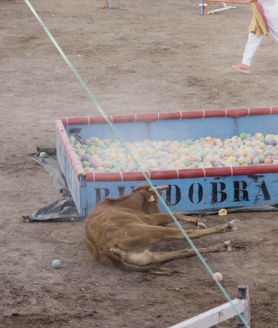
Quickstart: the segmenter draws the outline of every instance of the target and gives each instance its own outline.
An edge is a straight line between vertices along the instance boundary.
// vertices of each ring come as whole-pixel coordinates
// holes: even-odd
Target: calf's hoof
[[[223,232],[233,231],[237,230],[237,228],[236,223],[240,221],[236,219],[234,220],[233,220],[223,225]]]
[[[206,224],[202,221],[198,221],[196,222],[197,228],[198,229],[206,229],[207,228]]]
[[[126,252],[121,250],[117,248],[118,249],[114,248],[111,248],[110,251],[114,254],[118,256],[120,258],[124,260],[126,257]]]

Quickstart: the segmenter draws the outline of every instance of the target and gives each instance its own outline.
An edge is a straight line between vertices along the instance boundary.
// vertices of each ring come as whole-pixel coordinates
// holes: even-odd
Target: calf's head
[[[160,213],[160,211],[158,207],[158,200],[159,200],[153,188],[146,185],[142,185],[132,191],[131,196],[133,203],[132,208],[141,211],[147,214],[151,214]],[[154,187],[158,192],[161,196],[162,194],[161,190],[167,189],[169,187],[167,186],[157,186],[159,187]]]

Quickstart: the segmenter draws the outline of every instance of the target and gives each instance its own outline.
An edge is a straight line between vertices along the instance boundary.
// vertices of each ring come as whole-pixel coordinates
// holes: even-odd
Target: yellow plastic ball
[[[269,134],[264,137],[267,139],[271,139],[275,136],[273,135]]]
[[[251,148],[249,147],[247,147],[244,149],[246,154],[250,152],[251,150]]]
[[[245,158],[242,156],[241,155],[238,159],[238,163],[241,165],[245,163]]]
[[[172,146],[170,148],[169,146],[169,151],[170,153],[174,153],[176,151],[176,147]]]

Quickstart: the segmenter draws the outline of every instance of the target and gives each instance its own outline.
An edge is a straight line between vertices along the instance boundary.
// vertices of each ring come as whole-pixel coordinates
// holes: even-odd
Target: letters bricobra
[[[166,203],[171,209],[181,211],[192,211],[204,209],[223,207],[245,206],[273,204],[278,202],[278,196],[275,190],[277,181],[273,179],[273,174],[271,180],[271,174],[263,175],[236,176],[232,177],[215,177],[188,179],[155,181],[155,185],[163,185],[168,184],[169,188],[163,191],[163,197]],[[115,183],[109,188],[95,187],[95,203],[99,202],[103,199],[109,197],[117,197],[131,192],[132,190],[143,182],[124,182],[117,185]]]

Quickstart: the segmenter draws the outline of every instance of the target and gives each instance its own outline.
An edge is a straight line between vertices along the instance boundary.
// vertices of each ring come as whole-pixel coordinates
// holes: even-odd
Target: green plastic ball
[[[240,135],[240,139],[245,140],[247,136],[246,135],[245,133],[241,133]]]

